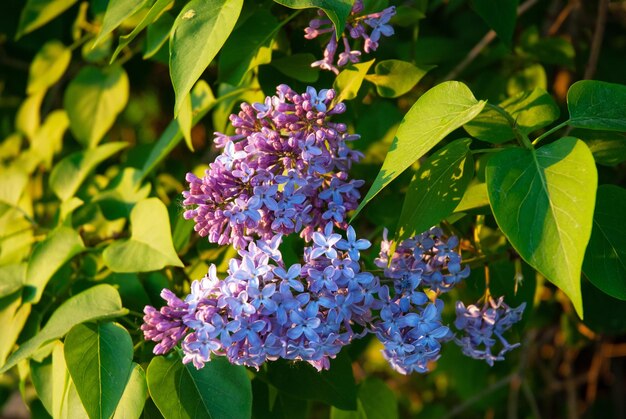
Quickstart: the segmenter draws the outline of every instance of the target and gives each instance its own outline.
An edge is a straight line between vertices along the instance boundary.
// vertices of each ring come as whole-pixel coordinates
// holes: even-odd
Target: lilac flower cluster
[[[232,136],[216,133],[215,144],[224,149],[201,178],[188,173],[189,190],[184,192],[184,205],[192,208],[185,212],[184,217],[196,221],[195,230],[210,241],[221,245],[232,244],[238,249],[245,249],[253,239],[271,240],[277,234],[300,233],[308,242],[316,230],[331,222],[344,229],[346,213],[356,208],[360,196],[358,189],[364,182],[360,180],[349,180],[347,173],[353,163],[361,158],[362,154],[349,148],[345,142],[358,139],[359,135],[347,135],[345,124],[329,122],[330,116],[346,111],[343,103],[330,104],[336,93],[332,90],[316,90],[310,86],[304,94],[298,94],[285,85],[279,85],[275,96],[267,97],[264,103],[242,104],[240,113],[229,116],[236,133]]]
[[[383,305],[380,311],[380,322],[374,324],[374,331],[385,347],[383,354],[394,369],[403,374],[414,372],[428,372],[430,363],[438,359],[442,343],[452,339],[453,335],[449,328],[442,323],[441,316],[443,308],[443,301],[435,297],[441,293],[448,291],[461,280],[469,276],[469,267],[461,268],[461,255],[453,250],[458,244],[456,236],[445,240],[441,229],[433,228],[428,231],[399,243],[393,255],[389,255],[392,244],[386,237],[388,231],[384,232],[380,255],[375,261],[376,265],[384,269],[384,276],[393,280],[393,296],[385,284],[379,294]]]
[[[512,325],[520,321],[526,304],[522,304],[516,308],[509,307],[501,297],[495,300],[489,296],[481,308],[474,305],[465,306],[458,300],[456,308],[457,318],[455,322],[456,328],[466,333],[461,337],[454,340],[461,347],[464,354],[475,359],[483,359],[491,366],[497,361],[504,360],[504,354],[518,347],[520,343],[510,344],[503,336],[504,332],[510,329]],[[501,348],[497,354],[493,355],[493,350],[499,340]]]
[[[226,279],[220,280],[213,264],[206,277],[192,284],[190,293],[184,301],[168,298],[168,307],[161,309],[163,315],[151,307],[146,308],[145,323],[142,328],[147,339],[158,341],[158,354],[170,348],[182,338],[183,362],[192,362],[198,369],[210,360],[211,354],[228,357],[230,362],[257,368],[266,361],[280,358],[307,361],[319,370],[328,368],[330,359],[335,357],[342,347],[360,335],[353,330],[354,324],[365,326],[378,302],[374,294],[379,288],[378,278],[368,272],[362,272],[359,265],[360,251],[371,246],[367,240],[357,239],[352,227],[348,227],[346,239],[334,232],[332,223],[328,223],[323,231],[313,233],[311,245],[305,248],[303,264],[285,265],[278,247],[283,237],[278,234],[271,242],[259,241],[250,243],[247,248],[239,251],[239,258],[231,259]]]
[[[224,149],[201,178],[188,174],[190,189],[184,192],[185,218],[194,220],[196,231],[214,243],[234,245],[239,256],[230,260],[225,277],[219,278],[214,264],[205,277],[192,283],[190,293],[183,301],[166,289],[161,294],[167,304],[158,310],[147,305],[142,328],[146,339],[157,342],[154,353],[162,355],[180,343],[184,356],[182,361],[200,368],[214,356],[226,356],[231,363],[258,368],[265,362],[280,358],[306,361],[319,370],[326,369],[343,346],[368,333],[374,333],[384,345],[383,354],[398,372],[428,372],[432,361],[438,359],[442,343],[453,339],[454,335],[442,321],[443,302],[439,297],[469,275],[469,268],[462,266],[456,237],[445,239],[441,229],[435,228],[399,243],[393,252],[385,233],[376,265],[384,270],[384,279],[363,270],[360,261],[361,251],[370,248],[370,241],[358,239],[354,228],[346,224],[346,213],[357,206],[362,180],[349,180],[348,169],[362,156],[347,146],[346,141],[357,139],[358,135],[348,135],[344,124],[330,122],[328,117],[346,110],[342,103],[333,104],[334,91],[309,89],[300,95],[283,84],[264,103],[242,104],[240,112],[230,118],[236,134],[231,136],[216,133],[215,143]],[[490,338],[492,331],[502,340],[501,334],[520,317],[522,308],[511,311],[500,301],[478,319],[472,305],[456,324],[470,335],[461,339],[471,355],[477,353],[477,344],[486,343],[488,353],[493,345],[491,340],[472,338],[479,332]],[[305,239],[302,263],[285,264],[280,248],[284,235],[298,233]],[[505,344],[505,352],[515,346]]]
[[[335,64],[335,57],[340,46],[333,22],[325,17],[325,13],[321,9],[317,12],[323,18],[317,18],[310,21],[309,25],[305,30],[305,39],[313,39],[328,32],[331,36],[325,48],[323,59],[312,63],[313,68],[318,66],[322,69],[332,71],[338,75],[338,68],[351,63],[356,63],[360,61],[361,51],[352,48],[349,38],[353,40],[364,39],[363,49],[367,54],[376,50],[381,36],[389,37],[394,34],[393,28],[389,23],[390,19],[395,15],[396,11],[394,6],[389,7],[377,13],[362,15],[364,7],[362,0],[356,0],[347,21],[346,26],[340,36],[344,50],[339,55]],[[368,35],[368,26],[371,31]]]

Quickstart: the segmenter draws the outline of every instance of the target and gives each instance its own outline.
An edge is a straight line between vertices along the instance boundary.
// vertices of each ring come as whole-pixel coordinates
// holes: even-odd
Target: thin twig
[[[458,415],[477,402],[488,395],[505,386],[510,383],[513,378],[517,377],[517,373],[513,373],[509,375],[496,382],[479,393],[466,400],[465,402],[457,406],[448,413],[444,418],[448,419]]]
[[[595,74],[601,48],[604,35],[607,12],[608,8],[609,0],[599,0],[598,12],[597,15],[595,29],[589,58],[584,75],[584,79],[591,79]]]
[[[444,81],[453,80],[468,67],[487,46],[495,39],[496,35],[495,31],[490,30],[469,52],[465,58],[443,78]],[[530,9],[534,5],[539,1],[537,0],[528,0],[520,5],[517,10],[517,16],[520,16]]]
[[[541,419],[541,416],[537,402],[532,391],[528,382],[524,381],[522,384],[522,389],[526,399],[530,406],[533,415],[535,419]]]
[[[555,20],[550,27],[547,32],[548,35],[551,36],[555,35],[570,14],[574,7],[573,1],[569,1],[567,5],[560,12]]]

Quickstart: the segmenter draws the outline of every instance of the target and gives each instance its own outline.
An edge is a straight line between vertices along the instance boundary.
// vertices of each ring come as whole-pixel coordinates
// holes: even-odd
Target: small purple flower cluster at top
[[[362,15],[364,7],[362,0],[356,0],[350,13],[345,27],[340,36],[344,51],[340,53],[335,63],[335,57],[340,46],[334,26],[331,20],[323,17],[311,20],[305,31],[305,39],[313,39],[323,34],[330,33],[330,38],[325,50],[323,59],[312,63],[313,68],[318,66],[322,69],[332,71],[338,75],[338,68],[351,63],[356,63],[360,61],[361,51],[357,49],[353,50],[349,38],[356,41],[360,38],[364,39],[363,49],[367,54],[376,50],[381,36],[388,37],[394,35],[394,29],[388,22],[396,14],[395,6],[388,7],[380,12]],[[320,9],[318,13],[321,17],[326,15]],[[369,35],[367,29],[371,29]]]
[[[346,146],[346,141],[358,139],[358,135],[348,135],[344,124],[329,122],[328,117],[346,110],[342,103],[332,104],[335,91],[308,88],[306,93],[298,94],[282,84],[275,95],[260,103],[241,105],[241,112],[230,117],[236,135],[230,136],[216,133],[215,143],[224,150],[201,178],[188,174],[189,190],[185,192],[186,218],[195,220],[197,233],[218,244],[232,244],[238,251],[238,257],[231,258],[225,278],[219,278],[214,264],[205,277],[192,283],[190,294],[181,300],[168,290],[161,292],[167,305],[158,310],[147,305],[142,328],[146,339],[158,342],[153,351],[160,355],[181,344],[184,362],[200,368],[214,356],[226,356],[231,363],[257,368],[265,362],[280,358],[306,361],[319,370],[330,368],[330,362],[344,346],[368,333],[376,334],[385,347],[383,353],[394,369],[402,373],[425,372],[439,356],[442,343],[455,337],[441,319],[443,301],[437,298],[469,275],[469,268],[462,266],[456,237],[445,238],[438,227],[401,242],[390,256],[392,244],[385,237],[376,264],[385,271],[381,278],[362,269],[360,252],[372,246],[368,240],[357,238],[356,231],[346,223],[346,213],[356,207],[362,181],[349,179],[347,171],[362,156]],[[280,248],[284,235],[298,233],[305,241],[302,263],[285,264]],[[493,316],[497,337],[513,323],[513,316]],[[486,327],[467,321],[463,325],[467,334],[485,333]],[[464,337],[459,343],[475,349],[477,340],[465,343]],[[464,351],[472,357],[479,352]]]

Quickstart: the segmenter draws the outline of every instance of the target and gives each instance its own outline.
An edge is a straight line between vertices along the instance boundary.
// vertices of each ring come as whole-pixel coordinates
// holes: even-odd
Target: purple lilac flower
[[[497,361],[504,360],[504,354],[520,346],[520,343],[510,344],[502,335],[521,319],[526,303],[522,304],[516,308],[511,308],[504,302],[502,296],[496,300],[489,296],[481,308],[471,304],[466,308],[463,303],[458,301],[456,307],[456,315],[455,328],[465,333],[454,341],[461,347],[464,354],[475,359],[483,359],[491,366]],[[498,342],[500,349],[497,354],[493,352]]]
[[[184,303],[168,291],[163,291],[169,304],[158,312],[151,307],[146,309],[146,325],[142,326],[147,338],[159,342],[159,353],[166,352],[182,339],[183,362],[192,363],[199,369],[214,356],[226,356],[231,363],[258,368],[263,363],[280,357],[293,360],[306,360],[318,369],[327,368],[340,349],[359,336],[352,329],[356,323],[366,328],[373,311],[378,307],[376,299],[363,296],[377,294],[380,285],[377,277],[360,270],[358,248],[343,251],[336,246],[343,236],[335,232],[332,222],[313,234],[323,239],[324,250],[314,258],[308,257],[303,265],[297,264],[286,266],[282,261],[278,245],[252,241],[247,248],[239,251],[240,256],[231,260],[225,279],[217,278],[216,267],[212,264],[206,277],[191,284],[191,292]],[[349,240],[364,248],[369,247],[369,241],[357,240],[351,232]],[[304,251],[309,255],[320,247],[314,240]],[[348,267],[339,270],[334,267],[337,260],[343,260]],[[174,309],[174,315],[167,315]]]
[[[469,275],[469,268],[460,269],[460,254],[452,249],[458,245],[458,240],[453,236],[446,242],[440,228],[433,228],[428,231],[400,242],[391,256],[391,242],[387,240],[387,230],[384,231],[379,257],[375,261],[376,265],[384,269],[384,276],[392,280],[393,290],[386,285],[381,287],[379,298],[381,302],[380,321],[374,324],[374,331],[384,346],[383,354],[395,370],[404,374],[415,372],[423,373],[429,371],[430,365],[440,357],[441,344],[452,339],[454,335],[442,321],[443,300],[436,298],[431,300],[424,291],[428,289],[431,294],[438,295],[449,290],[462,279]],[[459,269],[450,270],[450,263],[459,263]]]
[[[356,63],[360,61],[361,51],[352,49],[349,41],[362,38],[364,42],[363,49],[367,54],[376,50],[381,36],[391,37],[395,32],[389,22],[396,12],[394,5],[376,13],[361,15],[364,7],[362,0],[356,0],[346,23],[346,27],[341,32],[340,37],[344,52],[340,52],[336,63],[335,58],[340,45],[335,29],[331,20],[327,18],[324,11],[318,10],[319,17],[310,21],[309,26],[305,28],[305,39],[314,39],[321,35],[331,34],[324,51],[324,59],[312,62],[311,67],[319,67],[324,70],[328,70],[338,74],[339,68],[351,63]],[[372,30],[368,35],[368,29]]]
[[[335,95],[334,90],[307,88],[306,93],[298,94],[285,85],[280,85],[275,96],[267,97],[264,103],[242,104],[240,113],[231,115],[230,120],[237,133],[233,136],[216,133],[215,142],[223,151],[201,178],[191,173],[187,174],[189,189],[183,193],[185,206],[189,207],[184,216],[195,221],[195,230],[209,241],[223,245],[231,244],[238,249],[244,249],[255,239],[269,244],[277,234],[300,233],[307,241],[311,240],[313,233],[330,220],[343,229],[347,228],[346,213],[356,208],[360,195],[358,189],[364,181],[349,179],[347,172],[353,163],[361,158],[362,154],[347,147],[346,142],[357,139],[357,135],[348,135],[345,124],[331,122],[328,117],[346,110],[342,103],[330,104]]]

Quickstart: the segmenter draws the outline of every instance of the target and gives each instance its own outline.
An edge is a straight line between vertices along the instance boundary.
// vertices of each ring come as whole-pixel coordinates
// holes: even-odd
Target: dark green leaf
[[[393,392],[384,382],[377,378],[373,377],[369,377],[359,385],[358,392],[358,406],[356,411],[351,411],[341,410],[334,407],[331,408],[331,419],[398,419],[398,408],[396,398]]]
[[[469,183],[472,179],[474,174],[474,161],[469,149],[470,139],[461,139],[451,143],[435,153],[426,160],[414,177],[409,186],[398,222],[398,227],[396,231],[396,243],[427,230],[452,214],[460,202]]]
[[[505,149],[492,156],[487,165],[486,178],[490,203],[497,223],[522,258],[550,281],[563,290],[572,301],[579,316],[583,316],[582,298],[580,288],[580,275],[585,249],[591,233],[594,200],[597,184],[597,174],[592,155],[583,142],[569,136],[534,151],[518,148]]]
[[[170,39],[170,73],[176,97],[175,114],[177,115],[182,105],[182,101],[221,48],[233,29],[242,8],[243,0],[192,0],[184,6],[175,21]]]
[[[582,80],[573,84],[568,91],[567,98],[568,108],[570,115],[570,125],[575,127],[602,130],[626,132],[626,86],[622,85],[590,80]]]
[[[454,130],[464,125],[478,115],[485,105],[485,101],[477,101],[467,86],[459,82],[444,82],[434,87],[420,97],[405,116],[397,131],[382,167],[373,185],[357,209],[356,214],[375,196],[394,179]]]
[[[298,362],[294,363],[282,360],[271,363],[268,367],[267,376],[268,381],[279,390],[295,398],[320,401],[345,410],[354,410],[357,406],[357,391],[352,371],[350,359],[345,355],[339,354],[336,359],[332,360],[330,369],[318,372],[310,365],[304,362]]]
[[[273,0],[277,3],[293,9],[318,8],[324,10],[335,26],[338,37],[344,30],[346,26],[346,22],[355,0]]]
[[[613,298],[600,290],[588,281],[583,281],[582,287],[585,316],[584,323],[591,328],[594,332],[610,335],[622,335],[626,330],[626,301]]]
[[[503,42],[510,47],[512,42],[513,34],[515,30],[517,13],[518,0],[472,0],[472,4],[473,8],[478,14],[487,24],[491,28],[495,31]]]
[[[583,272],[596,287],[615,298],[626,300],[626,226],[624,222],[624,214],[626,214],[626,190],[615,185],[603,185],[598,188],[593,219],[593,227],[586,253],[583,266]]]
[[[84,244],[78,232],[68,227],[61,226],[48,235],[45,240],[36,246],[29,260],[27,269],[25,285],[27,289],[25,296],[25,300],[34,303],[39,301],[46,285],[54,273],[64,264],[76,255],[84,251]]]
[[[248,71],[259,65],[270,63],[272,55],[272,45],[274,38],[284,23],[279,24],[275,17],[267,9],[260,9],[258,12],[249,17],[243,25],[235,29],[224,45],[224,49],[220,56],[218,69],[219,73],[219,82],[227,83],[234,86],[238,86],[244,78]]]
[[[174,266],[183,267],[183,263],[178,257],[173,246],[169,219],[166,207],[158,198],[150,198],[138,202],[133,209],[130,216],[131,228],[131,239],[117,241],[108,246],[103,253],[104,262],[113,272],[143,272],[159,270],[166,266]]]
[[[49,181],[51,188],[60,199],[64,201],[72,197],[76,192],[89,173],[95,169],[97,165],[129,145],[123,142],[114,142],[105,144],[96,148],[74,153],[61,160],[54,168],[51,173]]]
[[[9,358],[4,366],[0,370],[0,374],[5,372],[22,360],[31,357],[42,346],[63,336],[74,326],[81,323],[100,319],[120,317],[128,312],[122,306],[118,292],[111,285],[101,284],[90,288],[72,297],[59,306],[53,313],[47,323],[37,335],[22,344]]]
[[[143,58],[146,59],[150,58],[157,54],[169,39],[175,19],[170,13],[163,13],[155,22],[148,26],[146,36],[146,42],[145,44]]]
[[[502,102],[498,105],[511,115],[518,129],[527,135],[554,122],[559,116],[559,108],[550,95],[542,89],[537,88],[529,92],[523,92]],[[515,134],[510,124],[505,117],[491,107],[486,107],[478,116],[464,126],[465,130],[471,135],[481,140],[496,144],[505,142],[515,138]]]
[[[380,96],[392,98],[398,97],[410,91],[422,78],[426,73],[434,67],[424,65],[420,68],[411,63],[399,60],[386,60],[378,63],[375,67],[375,74],[366,75],[365,79],[376,85],[377,91]]]
[[[74,326],[65,338],[64,347],[64,353],[67,366],[81,401],[91,419],[107,419],[112,416],[121,398],[132,370],[133,342],[128,332],[120,325],[109,322],[81,324]]]
[[[596,163],[607,166],[615,166],[622,162],[626,161],[626,134],[608,131],[600,131],[581,129],[575,129],[570,132],[570,136],[581,139],[587,144],[593,155]]]
[[[562,37],[541,37],[538,28],[533,26],[523,32],[520,38],[519,45],[515,47],[516,53],[525,60],[532,61],[537,61],[543,64],[550,64],[557,65],[573,69],[574,65],[575,50],[571,43]]]
[[[315,83],[318,79],[320,70],[316,67],[311,67],[311,63],[315,61],[315,56],[309,53],[302,53],[271,60],[271,65],[285,75],[299,81],[307,83]]]
[[[18,38],[42,26],[62,13],[74,4],[78,0],[28,0],[21,14],[18,28],[16,36]]]
[[[251,416],[252,402],[251,384],[244,367],[230,364],[224,357],[216,357],[198,371],[191,363],[183,364],[180,355],[176,352],[167,357],[158,356],[153,358],[147,370],[147,379],[148,387],[151,397],[163,415],[167,419],[200,418],[217,419],[245,418]]]
[[[68,115],[72,132],[81,143],[90,148],[95,146],[112,126],[117,116],[124,108],[128,99],[129,89],[128,78],[123,68],[116,66],[103,69],[89,66],[82,69],[74,79],[69,84],[64,97],[64,106]]]

